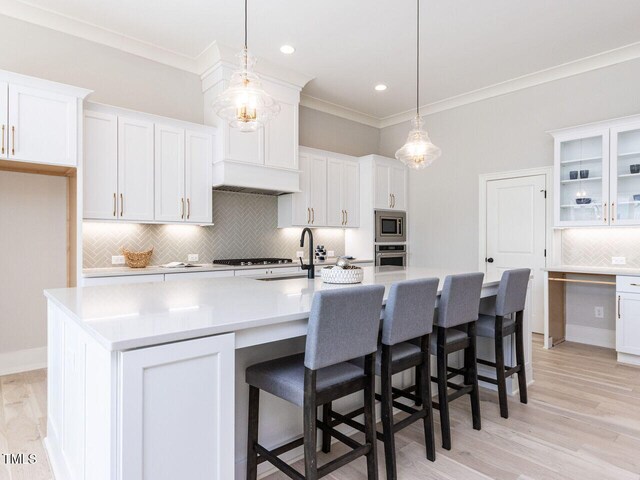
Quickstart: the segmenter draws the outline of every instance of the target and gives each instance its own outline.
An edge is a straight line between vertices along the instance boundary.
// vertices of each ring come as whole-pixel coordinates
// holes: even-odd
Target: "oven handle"
[[[376,253],[376,257],[385,257],[394,256],[392,257],[405,256],[406,258],[406,252],[399,252],[397,253]]]

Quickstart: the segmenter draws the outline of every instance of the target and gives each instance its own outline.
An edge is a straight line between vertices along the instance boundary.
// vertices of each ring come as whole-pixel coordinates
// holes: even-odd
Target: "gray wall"
[[[69,84],[94,90],[88,100],[199,123],[203,123],[203,97],[200,78],[195,75],[112,48],[8,17],[0,15],[0,69]]]
[[[409,175],[410,232],[412,243],[412,262],[417,265],[445,265],[453,268],[476,269],[478,265],[478,176],[482,173],[497,172],[552,165],[553,161],[553,140],[545,131],[633,114],[640,113],[640,60],[635,60],[523,90],[428,116],[426,122],[432,141],[443,149],[442,157],[429,168]],[[408,122],[382,129],[380,135],[380,154],[392,157],[405,140],[409,126]]]
[[[299,132],[299,143],[304,146],[311,147],[354,156],[362,156],[378,152],[380,133],[379,129],[329,114],[301,106],[299,112],[300,119]]]

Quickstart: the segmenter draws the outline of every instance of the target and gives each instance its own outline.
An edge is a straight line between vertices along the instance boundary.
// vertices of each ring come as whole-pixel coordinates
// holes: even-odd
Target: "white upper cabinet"
[[[282,195],[278,197],[278,227],[294,226],[331,227],[359,227],[359,167],[356,158],[310,148],[302,147],[299,153],[300,179],[300,188],[301,192],[288,195]]]
[[[184,129],[166,125],[155,124],[155,221],[183,221],[186,215],[185,178],[185,133]]]
[[[185,189],[187,206],[186,221],[193,223],[212,223],[212,190],[211,183],[213,152],[213,136],[209,133],[186,130],[186,137]]]
[[[396,210],[405,211],[407,207],[406,196],[406,184],[407,180],[406,167],[403,165],[399,165],[397,161],[376,156],[374,160],[374,208],[379,209]]]
[[[5,82],[0,82],[0,132],[1,136],[0,143],[0,159],[8,159],[8,137],[9,139],[8,130],[8,84]]]
[[[265,166],[272,167],[291,169],[298,169],[298,104],[295,98],[288,101],[284,99],[277,99],[281,108],[280,113],[265,126]]]
[[[57,165],[72,166],[77,165],[77,98],[42,89],[13,84],[9,84],[8,133],[9,159],[27,162]]]
[[[118,155],[117,148],[117,115],[90,111],[84,111],[84,199],[83,205],[84,211],[84,218],[93,219],[116,219],[118,215],[117,204],[118,187],[117,164]]]
[[[327,184],[327,226],[342,227],[355,227],[359,226],[359,167],[357,162],[332,158],[329,158],[327,165],[328,179]]]
[[[555,178],[555,227],[575,226],[595,226],[640,225],[640,117],[636,116],[553,132],[555,146],[554,150]]]
[[[154,221],[154,126],[153,122],[118,116],[118,166],[119,206],[120,218],[125,220],[148,221]]]

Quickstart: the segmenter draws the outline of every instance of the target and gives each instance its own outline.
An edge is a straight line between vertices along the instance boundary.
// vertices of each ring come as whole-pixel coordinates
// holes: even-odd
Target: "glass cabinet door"
[[[556,210],[557,225],[608,225],[608,180],[609,172],[608,151],[608,130],[583,138],[570,138],[556,139],[556,190],[559,194],[556,200],[558,206]]]
[[[640,125],[636,125],[611,129],[611,166],[610,170],[611,182],[611,211],[612,215],[611,224],[614,225],[618,224],[623,225],[640,224]]]

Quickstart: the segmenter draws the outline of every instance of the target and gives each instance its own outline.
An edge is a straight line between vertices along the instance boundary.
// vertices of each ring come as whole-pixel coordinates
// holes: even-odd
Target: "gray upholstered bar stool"
[[[527,404],[527,388],[525,368],[523,331],[523,313],[526,301],[526,296],[531,270],[527,268],[518,269],[508,270],[503,273],[495,300],[495,304],[486,309],[482,309],[477,325],[477,335],[494,339],[495,349],[495,363],[478,358],[478,363],[495,368],[496,372],[496,379],[483,376],[479,376],[480,380],[497,385],[501,416],[508,419],[508,409],[506,385],[506,378],[518,373],[519,393],[521,403]],[[515,367],[505,366],[504,351],[504,338],[515,333],[516,363]]]
[[[394,433],[422,419],[423,423],[427,459],[435,461],[435,447],[430,378],[430,349],[429,336],[433,329],[433,321],[439,278],[414,280],[402,281],[391,286],[383,315],[381,341],[376,358],[376,374],[381,377],[381,395],[375,395],[381,402],[382,423],[383,431],[376,436],[384,443],[387,480],[394,480],[398,478],[397,474]],[[421,409],[417,410],[394,400],[399,397],[409,398],[415,401],[416,396],[392,387],[392,375],[413,368],[419,369],[424,380],[417,385],[421,398],[425,399]],[[323,405],[323,421],[333,426],[344,423],[364,432],[363,426],[357,423],[352,419],[363,413],[361,409],[343,415],[333,411],[330,403]],[[394,406],[410,415],[395,424],[393,418],[393,410]],[[323,433],[323,451],[328,452],[330,448],[330,434],[326,429]],[[419,339],[419,346],[408,341],[413,339]]]
[[[305,353],[285,357],[253,365],[246,370],[246,381],[250,385],[249,402],[247,469],[247,480],[256,480],[257,464],[267,460],[291,478],[314,480],[322,477],[361,456],[366,456],[368,479],[378,479],[377,468],[374,407],[375,399],[375,357],[384,286],[372,285],[327,290],[316,293],[313,299],[307,332]],[[268,450],[258,443],[259,393],[261,389],[303,408],[304,436],[273,450]],[[361,444],[334,429],[317,419],[317,407],[364,389],[365,443]],[[317,428],[331,431],[331,435],[353,449],[319,468],[317,463]],[[299,473],[279,458],[279,455],[303,444],[304,450],[305,476]],[[348,361],[360,357],[365,357],[364,369]]]
[[[438,312],[436,316],[435,335],[431,334],[431,348],[436,351],[437,361],[437,376],[431,379],[438,384],[438,402],[433,406],[439,409],[441,425],[443,448],[451,450],[451,441],[449,403],[465,394],[470,395],[473,429],[481,430],[481,421],[476,358],[476,324],[484,275],[483,273],[467,273],[469,274],[450,275],[445,278],[438,306]],[[464,351],[464,368],[448,368],[448,355],[458,351]],[[457,384],[449,380],[459,375],[464,375],[463,384]],[[449,394],[449,388],[454,390]]]

